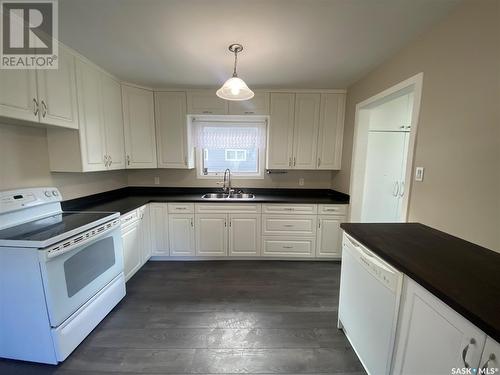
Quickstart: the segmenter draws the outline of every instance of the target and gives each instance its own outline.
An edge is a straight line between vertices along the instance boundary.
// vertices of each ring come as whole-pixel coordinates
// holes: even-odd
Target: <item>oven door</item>
[[[52,327],[57,327],[73,313],[90,299],[118,275],[123,272],[123,258],[122,241],[120,233],[120,225],[108,231],[97,235],[92,239],[73,249],[60,255],[50,257],[47,250],[42,250],[40,257],[40,263],[46,298],[50,321]]]

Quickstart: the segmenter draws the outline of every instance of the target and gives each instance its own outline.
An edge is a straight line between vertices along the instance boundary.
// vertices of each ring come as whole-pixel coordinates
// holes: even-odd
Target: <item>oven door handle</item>
[[[60,242],[45,249],[46,259],[48,260],[67,253],[79,248],[82,246],[108,235],[112,231],[120,227],[120,219],[118,218],[103,224],[72,237]]]

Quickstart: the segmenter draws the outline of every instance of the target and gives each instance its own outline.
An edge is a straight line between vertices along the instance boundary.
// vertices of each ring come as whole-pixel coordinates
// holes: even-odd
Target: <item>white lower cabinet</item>
[[[393,367],[393,374],[451,374],[454,369],[475,368],[479,366],[486,336],[482,331],[414,281],[405,277],[403,293],[403,305],[400,309],[399,323]]]
[[[141,266],[145,264],[149,260],[152,255],[151,231],[150,224],[150,217],[149,212],[150,208],[147,204],[137,209],[139,225],[140,229],[141,241],[140,249],[141,257]]]
[[[198,256],[227,256],[227,214],[221,214],[211,213],[209,214],[198,214],[195,216],[196,254]]]
[[[194,214],[169,214],[168,219],[169,244],[171,256],[195,256],[195,242],[194,219]]]
[[[287,257],[314,257],[315,249],[315,237],[303,237],[293,238],[287,237],[266,237],[268,236],[262,238],[262,256]]]
[[[151,226],[150,224],[152,255],[155,256],[169,256],[169,234],[167,218],[168,217],[167,208],[167,203],[150,203],[150,214]]]
[[[260,255],[260,248],[261,214],[246,214],[229,214],[229,256],[256,256]]]
[[[338,216],[318,215],[317,243],[316,252],[316,257],[323,258],[341,258],[342,240],[342,232],[340,226],[341,223],[346,221],[346,217]]]
[[[141,253],[141,233],[139,221],[135,218],[133,222],[129,223],[122,227],[123,256],[124,258],[124,271],[126,282],[130,279],[141,266],[142,262]]]

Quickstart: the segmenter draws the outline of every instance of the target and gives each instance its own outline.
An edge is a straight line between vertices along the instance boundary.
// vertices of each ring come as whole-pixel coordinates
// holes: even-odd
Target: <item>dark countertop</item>
[[[421,285],[470,321],[499,343],[500,340],[500,254],[419,223],[380,223],[374,224],[344,223],[340,226],[350,235],[399,270]]]
[[[62,202],[62,206],[65,211],[78,210],[85,210],[119,212],[123,214],[150,202],[198,202],[211,203],[215,202],[222,203],[299,203],[322,204],[349,204],[349,196],[333,190],[325,189],[264,189],[260,188],[242,189],[243,191],[255,194],[255,199],[242,201],[221,201],[205,200],[200,197],[205,193],[221,192],[221,188],[174,188],[152,187],[129,187]]]

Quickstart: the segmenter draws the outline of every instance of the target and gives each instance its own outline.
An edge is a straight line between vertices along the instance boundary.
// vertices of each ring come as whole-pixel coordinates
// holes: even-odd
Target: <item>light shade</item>
[[[239,101],[248,100],[254,97],[254,92],[251,90],[249,88],[243,80],[238,77],[233,76],[227,80],[219,90],[217,90],[216,95],[221,98],[227,100]]]

